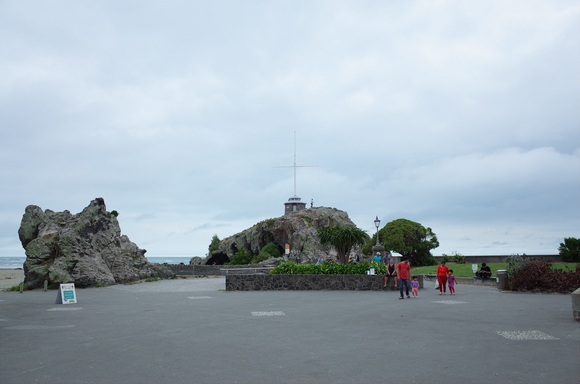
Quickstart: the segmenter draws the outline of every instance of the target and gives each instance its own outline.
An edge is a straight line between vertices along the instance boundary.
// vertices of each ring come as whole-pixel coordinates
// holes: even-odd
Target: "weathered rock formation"
[[[67,211],[62,212],[44,211],[39,207],[32,205],[26,207],[18,233],[27,257],[24,265],[25,281],[30,289],[42,287],[46,279],[50,285],[73,282],[79,287],[111,285],[117,283],[125,283],[149,277],[157,276],[154,265],[149,263],[144,255],[147,250],[139,249],[127,236],[122,235],[116,216],[107,211],[104,200],[98,197],[78,214],[74,215]]]
[[[325,257],[331,253],[330,247],[320,245],[317,232],[319,228],[331,226],[344,226],[355,227],[354,223],[350,220],[346,212],[334,208],[322,207],[314,207],[285,215],[281,217],[263,221],[244,231],[222,240],[217,250],[212,252],[207,258],[205,264],[223,264],[230,261],[233,256],[239,249],[244,248],[253,255],[257,255],[268,242],[274,242],[278,247],[283,255],[285,244],[290,244],[290,253],[287,260],[303,263],[314,263],[320,255]]]
[[[189,265],[202,265],[204,260],[204,258],[197,256],[195,256],[190,259]]]

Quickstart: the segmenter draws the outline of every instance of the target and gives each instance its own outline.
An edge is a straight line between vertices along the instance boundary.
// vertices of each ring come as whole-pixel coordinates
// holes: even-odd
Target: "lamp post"
[[[379,237],[379,231],[380,221],[377,216],[375,220],[374,221],[375,226],[377,230],[377,238],[376,243],[372,248],[373,256],[376,255],[380,255],[381,259],[383,259],[385,255],[385,249],[381,244],[380,246]]]
[[[380,219],[379,221],[378,216],[376,216],[376,219],[374,221],[375,226],[377,230],[376,243],[375,245],[377,246],[381,245],[379,243],[379,233]]]

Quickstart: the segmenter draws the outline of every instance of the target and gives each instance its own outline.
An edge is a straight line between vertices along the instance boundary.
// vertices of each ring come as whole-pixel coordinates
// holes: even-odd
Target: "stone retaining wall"
[[[267,273],[272,268],[264,268],[256,267],[256,265],[198,265],[176,264],[156,264],[162,268],[169,271],[173,274],[180,276],[224,276],[232,273],[236,274],[253,273]]]
[[[572,307],[574,319],[575,321],[580,322],[580,287],[573,292],[571,296],[572,298]]]
[[[491,263],[503,263],[509,255],[493,255],[477,256],[465,256],[466,264],[481,264],[482,262]],[[545,261],[556,262],[561,262],[561,256],[557,254],[553,255],[527,255],[528,257],[533,258],[540,258]],[[434,256],[435,259],[439,264],[443,256]]]
[[[387,287],[383,287],[384,279],[384,275],[319,275],[315,274],[309,275],[289,275],[275,274],[259,275],[255,274],[253,275],[226,275],[226,291],[282,290],[373,290],[377,291],[388,290],[398,290],[391,278]],[[417,275],[420,286],[423,289],[423,275]]]
[[[481,285],[486,286],[497,287],[497,278],[493,277],[485,279],[468,277],[455,277],[456,283],[458,285],[464,284],[465,285]],[[424,275],[425,280],[435,282],[436,280],[436,275]]]

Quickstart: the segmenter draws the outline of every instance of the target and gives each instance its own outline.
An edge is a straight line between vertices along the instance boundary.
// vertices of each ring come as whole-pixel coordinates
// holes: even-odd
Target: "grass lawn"
[[[461,264],[446,263],[447,266],[454,271],[453,274],[457,277],[474,277],[471,263]],[[414,274],[436,274],[438,265],[433,266],[426,266],[422,267],[412,268],[411,273]],[[577,263],[553,263],[553,269],[560,269],[574,271]],[[506,263],[486,263],[490,268],[492,272],[492,276],[496,277],[496,270],[506,270]],[[478,271],[481,267],[481,264],[478,264]]]

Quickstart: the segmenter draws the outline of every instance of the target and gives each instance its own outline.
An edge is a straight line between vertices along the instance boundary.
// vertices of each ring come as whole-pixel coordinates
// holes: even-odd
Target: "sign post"
[[[74,283],[67,284],[60,284],[56,301],[56,304],[70,304],[77,303],[75,288]]]

